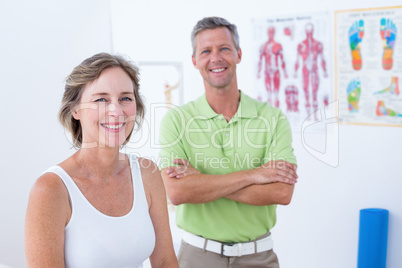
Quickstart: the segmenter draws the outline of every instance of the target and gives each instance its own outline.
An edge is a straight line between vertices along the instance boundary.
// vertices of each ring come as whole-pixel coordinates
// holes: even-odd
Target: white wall
[[[0,263],[16,268],[25,267],[23,247],[23,223],[29,190],[39,174],[51,165],[58,163],[73,152],[62,129],[57,121],[57,114],[63,90],[63,78],[83,59],[100,51],[111,51],[109,20],[109,7],[107,1],[86,0],[34,1],[0,1],[0,88],[2,95],[0,110],[1,137],[0,164],[2,175],[0,181]],[[302,145],[300,134],[294,134],[294,144],[299,164],[300,181],[297,186],[292,204],[278,209],[278,223],[274,230],[275,246],[283,268],[339,268],[356,267],[359,209],[367,207],[382,207],[390,210],[388,267],[402,267],[402,261],[398,253],[402,251],[402,220],[401,195],[402,183],[400,179],[402,168],[399,154],[402,150],[400,139],[402,132],[401,128],[348,126],[341,125],[339,131],[339,167],[333,168],[324,164],[310,155]],[[301,12],[401,5],[401,1],[390,0],[374,1],[357,0],[353,1],[339,0],[274,1],[254,0],[250,1],[230,0],[214,1],[210,0],[198,1],[173,0],[131,1],[112,1],[112,13],[121,15],[114,22],[113,34],[115,51],[130,55],[135,61],[182,61],[184,68],[184,102],[194,99],[203,92],[202,80],[191,64],[190,31],[197,20],[205,16],[214,15],[225,17],[238,25],[243,51],[243,60],[239,67],[239,86],[247,93],[253,96],[253,82],[251,50],[251,21],[253,17]],[[131,42],[122,42],[129,35],[133,37]],[[322,134],[310,139],[323,140]]]
[[[108,1],[86,0],[50,1],[52,0],[22,1],[0,1],[0,87],[2,98],[0,109],[1,138],[0,161],[1,178],[0,183],[0,263],[16,268],[25,267],[23,243],[23,232],[25,212],[29,191],[36,178],[48,167],[60,162],[73,152],[57,119],[57,115],[64,87],[64,79],[82,60],[100,51],[111,52],[111,45]]]
[[[359,210],[368,207],[379,207],[388,209],[390,213],[387,267],[402,267],[402,260],[399,254],[402,250],[402,211],[401,182],[402,164],[400,154],[402,150],[402,128],[344,125],[339,125],[339,137],[332,134],[330,142],[339,154],[339,164],[335,167],[331,167],[309,154],[302,142],[301,132],[294,132],[294,144],[299,166],[299,179],[291,206],[278,207],[278,222],[273,231],[275,242],[275,249],[279,256],[282,268],[340,268],[356,267],[357,261]],[[114,51],[126,54],[138,61],[182,61],[184,68],[184,101],[189,102],[204,92],[201,77],[191,64],[190,32],[195,23],[203,17],[214,15],[224,17],[238,26],[243,57],[238,69],[239,88],[254,97],[254,61],[252,57],[252,18],[316,11],[330,11],[363,8],[402,5],[402,1],[389,0],[375,1],[357,0],[353,1],[341,0],[331,0],[327,1],[315,0],[296,1],[288,0],[275,1],[257,0],[248,1],[236,0],[217,1],[213,0],[194,1],[178,0],[165,1],[161,0],[145,1],[112,0],[112,22]],[[325,134],[310,134],[306,138],[309,145],[318,150],[325,148]]]

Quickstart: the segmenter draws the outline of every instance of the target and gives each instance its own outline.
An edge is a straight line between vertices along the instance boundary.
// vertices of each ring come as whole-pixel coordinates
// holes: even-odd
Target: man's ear
[[[197,66],[196,59],[193,53],[192,58],[192,62],[195,68],[198,69]]]
[[[242,62],[241,61],[242,55],[242,51],[240,47],[237,52],[238,56],[237,64],[238,63]]]

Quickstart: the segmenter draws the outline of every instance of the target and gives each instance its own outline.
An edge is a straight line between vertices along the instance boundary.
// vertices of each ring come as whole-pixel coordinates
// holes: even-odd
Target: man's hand
[[[297,166],[293,164],[289,163],[285,161],[271,161],[264,164],[258,168],[254,169],[253,179],[255,184],[265,184],[269,183],[280,182],[290,184],[296,184],[298,176],[296,172]]]
[[[187,160],[183,159],[174,159],[173,162],[174,164],[178,164],[178,166],[172,166],[167,168],[166,171],[169,177],[174,178],[181,178],[190,175],[197,174],[201,174],[199,171],[192,166],[190,164]]]
[[[196,204],[211,202],[220,198],[225,197],[243,203],[255,205],[287,204],[290,202],[293,191],[293,185],[297,182],[296,166],[285,161],[271,161],[257,168],[219,175],[203,174],[195,168],[185,159],[175,159],[173,163],[179,165],[165,168],[162,171],[162,175],[169,198],[174,205],[178,205],[187,203]]]

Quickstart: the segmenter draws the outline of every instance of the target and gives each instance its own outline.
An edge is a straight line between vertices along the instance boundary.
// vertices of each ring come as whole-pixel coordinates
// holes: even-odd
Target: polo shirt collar
[[[194,104],[198,114],[203,116],[206,119],[210,119],[219,116],[210,106],[206,98],[205,92],[204,94],[195,101]]]
[[[255,117],[259,114],[257,112],[256,101],[251,98],[242,92],[240,90],[241,96],[240,103],[237,111],[234,117],[245,118],[250,118]]]
[[[255,101],[248,96],[242,92],[240,90],[241,96],[240,103],[238,109],[236,113],[233,117],[231,121],[236,120],[238,119],[236,118],[251,118],[257,116],[257,109],[255,103]],[[205,93],[194,102],[198,114],[202,114],[206,118],[204,119],[209,119],[220,116],[210,107],[210,106],[206,98],[206,97]]]

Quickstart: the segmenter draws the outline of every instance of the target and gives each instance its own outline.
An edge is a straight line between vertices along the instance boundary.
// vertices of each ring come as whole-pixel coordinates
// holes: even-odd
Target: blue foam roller
[[[360,210],[359,236],[358,255],[358,261],[357,268],[385,268],[386,266],[387,244],[389,211],[384,209],[372,208]]]

